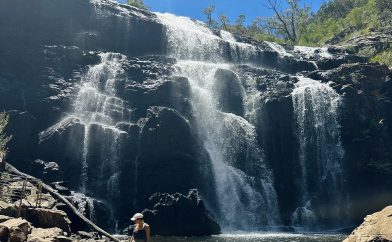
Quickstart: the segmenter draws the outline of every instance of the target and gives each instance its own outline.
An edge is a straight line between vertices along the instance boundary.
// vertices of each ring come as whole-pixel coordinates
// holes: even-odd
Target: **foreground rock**
[[[21,188],[19,182],[11,182],[2,187],[7,193],[1,195],[0,200],[0,242],[17,242],[21,241],[38,242],[57,242],[80,241],[87,238],[91,241],[109,241],[105,237],[104,239],[96,233],[91,233],[80,231],[77,229],[72,229],[71,224],[78,221],[72,220],[67,216],[75,213],[70,210],[67,213],[57,208],[66,205],[59,203],[50,193],[42,193],[41,207],[35,207],[37,196],[37,188],[35,184],[28,182],[26,186],[26,192],[32,193],[20,201],[11,201],[9,194],[13,194]],[[21,217],[17,218],[19,208]],[[85,225],[86,229],[91,229]],[[75,214],[72,218],[77,217]]]
[[[57,228],[44,229],[40,228],[34,228],[29,236],[27,241],[31,242],[36,241],[58,241],[57,237],[63,235],[63,231],[61,229]]]
[[[57,227],[68,233],[70,233],[71,232],[70,227],[71,222],[68,217],[66,213],[60,210],[53,209],[35,208],[33,209],[27,209],[26,214],[27,219],[32,222],[35,226],[43,228],[48,228]]]
[[[1,223],[0,224],[0,233],[1,237],[0,237],[2,240],[5,239],[5,241],[15,241],[13,242],[25,241],[27,240],[27,236],[31,231],[31,226],[29,222],[23,219],[19,218],[13,218]]]
[[[363,223],[357,228],[356,228],[348,238],[343,241],[346,242],[374,242],[378,241],[381,242],[385,242],[392,241],[392,206],[389,206],[384,209],[371,215],[369,215],[365,218]]]
[[[156,193],[149,199],[154,205],[152,210],[146,210],[143,212],[146,220],[151,226],[154,234],[165,235],[172,235],[183,236],[194,235],[199,236],[206,235],[219,234],[221,230],[218,224],[211,213],[205,208],[204,204],[196,190],[190,190],[187,196],[177,193],[172,195],[165,193]]]

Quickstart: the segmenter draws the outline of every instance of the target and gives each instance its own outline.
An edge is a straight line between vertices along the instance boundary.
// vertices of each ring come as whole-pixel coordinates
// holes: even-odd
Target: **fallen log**
[[[42,183],[42,188],[48,192],[53,196],[58,199],[65,204],[82,220],[100,234],[116,242],[120,242],[121,241],[110,234],[99,227],[87,218],[70,202],[63,196],[61,195],[54,189],[48,185],[44,183]],[[29,179],[36,180],[40,180],[32,176],[19,171],[13,166],[6,162],[5,163],[5,170],[16,175],[24,177]]]

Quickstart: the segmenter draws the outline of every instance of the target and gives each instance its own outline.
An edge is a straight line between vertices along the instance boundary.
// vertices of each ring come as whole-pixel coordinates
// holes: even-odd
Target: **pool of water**
[[[251,233],[249,234],[224,234],[216,236],[206,237],[163,237],[157,236],[152,239],[153,242],[217,242],[339,242],[343,240],[346,236],[341,234],[302,234],[280,233]]]

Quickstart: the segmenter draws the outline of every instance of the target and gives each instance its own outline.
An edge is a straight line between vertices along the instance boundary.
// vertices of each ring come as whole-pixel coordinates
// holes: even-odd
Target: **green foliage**
[[[287,42],[296,43],[305,29],[305,26],[310,16],[310,9],[308,6],[300,7],[302,0],[281,0],[283,1],[287,1],[288,5],[287,9],[279,11],[278,1],[272,0],[268,0],[271,7],[275,8],[276,12],[275,16],[266,18],[260,17],[255,18],[250,26],[245,26],[246,15],[239,15],[234,24],[230,24],[228,17],[224,14],[219,15],[218,22],[213,17],[215,10],[215,5],[210,5],[204,9],[204,14],[206,18],[205,22],[208,27],[213,30],[217,30],[222,29],[235,34],[247,35],[256,39],[257,40],[265,40],[279,42]]]
[[[392,13],[392,1],[390,0],[376,0],[375,2],[377,14],[379,20],[382,25],[386,25],[391,26],[392,24],[392,17],[391,19]],[[382,27],[381,25],[380,27]]]
[[[383,28],[387,26],[392,26],[392,0],[331,0],[324,4],[316,14],[312,14],[309,7],[305,5],[300,0],[266,0],[266,7],[274,11],[275,15],[271,17],[256,17],[249,26],[244,26],[246,15],[240,15],[234,24],[230,24],[229,20],[226,15],[221,14],[217,22],[212,17],[215,10],[214,6],[207,7],[204,11],[207,18],[206,24],[212,29],[217,30],[222,29],[237,34],[247,35],[257,40],[266,40],[281,43],[286,43],[310,46],[322,46],[332,40],[339,42],[343,41],[357,34],[365,34],[371,30]],[[284,1],[287,3],[285,9],[281,9],[281,3]],[[381,55],[388,60],[387,52]]]
[[[377,54],[373,57],[371,59],[372,62],[378,62],[386,65],[390,67],[392,67],[392,48],[390,48],[388,49],[383,51]]]
[[[356,8],[360,7],[364,5],[369,1],[367,0],[332,0],[334,1],[329,1],[325,3],[321,6],[319,11],[317,12],[316,17],[319,21],[324,21],[332,18],[337,19],[345,18],[349,12]]]
[[[357,33],[366,33],[371,28],[377,27],[379,24],[379,20],[376,8],[376,0],[334,0],[322,6],[319,11],[309,22],[304,33],[299,42],[300,44],[317,46],[326,44],[325,43],[329,40],[336,38],[343,40]]]
[[[128,0],[128,5],[130,5],[141,9],[148,10],[148,7],[145,5],[143,0]]]
[[[11,136],[7,136],[5,132],[5,127],[7,126],[9,118],[7,114],[3,112],[1,113],[0,114],[0,153],[6,153],[7,151],[7,144],[11,139],[12,138]]]
[[[265,18],[263,25],[269,34],[282,39],[293,44],[297,44],[300,38],[304,32],[311,16],[310,7],[306,5],[303,0],[287,0],[287,6],[285,9],[281,9],[282,2],[278,0],[266,0],[267,4],[266,7],[272,10],[275,14],[271,17]]]

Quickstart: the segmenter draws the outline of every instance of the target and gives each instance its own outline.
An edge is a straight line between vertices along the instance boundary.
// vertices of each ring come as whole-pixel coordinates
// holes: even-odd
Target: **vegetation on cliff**
[[[129,5],[142,9],[147,10],[148,8],[144,3],[144,1],[142,0],[127,0],[128,5]]]
[[[264,40],[297,45],[312,46],[322,46],[328,44],[339,44],[359,35],[368,36],[375,32],[384,32],[392,26],[392,2],[389,0],[332,0],[322,5],[317,13],[312,13],[310,7],[301,0],[267,0],[264,7],[270,9],[274,14],[270,17],[256,17],[249,26],[244,25],[246,15],[239,15],[235,23],[231,23],[226,15],[222,13],[217,19],[212,18],[216,9],[213,5],[206,8],[204,12],[206,17],[206,22],[209,27],[216,30],[222,29],[235,34],[247,35],[257,40]],[[392,66],[392,50],[388,43],[387,45],[376,51],[365,51],[362,53],[359,49],[360,54],[370,57],[372,61],[377,61]]]
[[[0,157],[1,155],[1,154],[5,154],[7,151],[7,144],[10,140],[12,137],[7,135],[5,132],[5,129],[8,123],[9,117],[6,113],[2,112],[1,114],[0,112]]]

